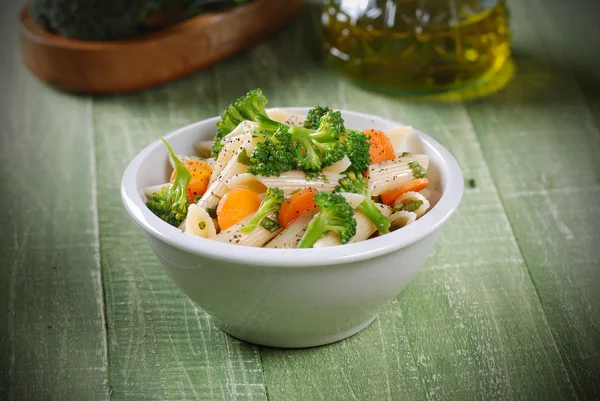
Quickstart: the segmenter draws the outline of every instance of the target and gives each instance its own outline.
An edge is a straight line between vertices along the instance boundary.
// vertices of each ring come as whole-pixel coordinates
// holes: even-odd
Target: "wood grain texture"
[[[119,41],[95,42],[70,39],[45,31],[32,20],[27,7],[21,12],[20,39],[23,60],[30,70],[43,81],[66,91],[100,94],[110,94],[128,92],[155,86],[205,68],[234,54],[254,44],[285,25],[304,6],[304,0],[256,0],[229,10],[200,15],[141,38]]]
[[[93,138],[89,123],[91,119],[89,99],[76,99],[46,90],[20,63],[16,39],[18,1],[0,5],[0,77],[0,222],[0,400],[108,400],[107,364],[96,218],[93,152]]]
[[[444,229],[435,251],[428,263],[397,300],[386,307],[373,325],[349,340],[322,348],[297,351],[261,349],[269,399],[340,399],[570,399],[575,394],[516,241],[465,109],[460,105],[438,105],[414,104],[365,92],[347,84],[328,71],[320,69],[313,57],[314,49],[309,46],[314,37],[306,14],[286,35],[269,41],[216,67],[217,91],[229,101],[234,95],[255,86],[262,86],[274,106],[323,104],[381,115],[409,123],[433,136],[450,149],[462,165],[466,177],[475,181],[478,188],[467,190],[461,210]],[[248,66],[241,71],[239,65]]]
[[[212,72],[208,70],[192,78],[136,95],[97,99],[94,105],[94,122],[97,152],[101,256],[106,294],[112,400],[240,399],[265,400],[265,389],[258,348],[229,337],[215,327],[205,312],[196,307],[170,279],[155,257],[140,228],[129,219],[122,205],[119,190],[122,173],[132,157],[150,142],[174,129],[216,114],[215,97],[210,80]]]
[[[504,91],[483,100],[451,105],[415,103],[365,92],[343,81],[316,60],[316,36],[309,11],[280,34],[204,72],[139,94],[95,99],[65,96],[40,85],[19,62],[15,27],[18,4],[2,3],[0,17],[0,92],[0,190],[0,266],[0,399],[148,400],[217,399],[292,400],[600,399],[600,300],[599,207],[600,184],[598,92],[593,85],[597,72],[588,69],[600,62],[577,37],[599,29],[575,9],[565,9],[558,0],[511,2],[519,76]],[[350,339],[325,347],[292,351],[255,347],[228,337],[173,284],[155,258],[139,228],[126,216],[118,192],[122,171],[135,153],[163,133],[218,113],[244,91],[262,86],[272,106],[308,106],[318,103],[381,115],[411,124],[436,138],[456,156],[468,182],[462,207],[442,231],[432,257],[406,289],[385,308],[372,326]],[[583,0],[576,3],[589,16],[596,7],[582,8]],[[104,301],[108,333],[104,332],[103,307]]]
[[[532,18],[548,11],[533,2],[528,5],[514,3],[515,37],[520,73],[508,89],[485,101],[468,105],[468,109],[484,153],[502,197],[508,216],[525,259],[552,332],[578,397],[584,399],[598,399],[600,395],[600,299],[597,292],[600,287],[600,225],[600,208],[597,201],[600,191],[600,131],[592,111],[597,106],[587,104],[590,95],[598,96],[598,92],[592,92],[580,81],[583,70],[573,70],[579,60],[578,53],[556,38],[547,39],[558,26],[545,18]],[[570,10],[571,20],[560,25],[563,31],[576,33],[578,24],[586,22],[585,8],[580,7]],[[539,54],[557,56],[554,62],[540,61]],[[560,52],[569,56],[561,61],[558,57]],[[600,61],[600,55],[595,52],[596,64]],[[590,55],[580,55],[589,62]]]

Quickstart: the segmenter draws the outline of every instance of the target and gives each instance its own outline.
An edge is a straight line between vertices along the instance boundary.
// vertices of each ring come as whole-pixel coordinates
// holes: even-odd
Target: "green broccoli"
[[[329,166],[343,158],[345,154],[345,147],[340,138],[345,130],[343,120],[339,112],[327,112],[321,118],[318,128],[314,130],[301,127],[290,127],[291,138],[297,143],[296,158],[297,167],[307,172],[319,172],[325,167]]]
[[[256,122],[258,123],[258,127],[259,131],[257,135],[268,137],[272,136],[281,126],[289,128],[287,125],[280,123],[269,118],[265,115],[258,114],[256,118]]]
[[[166,146],[175,165],[175,176],[174,180],[170,185],[163,188],[159,192],[154,194],[150,200],[146,204],[149,209],[156,215],[168,223],[174,226],[179,226],[186,217],[188,208],[187,187],[191,178],[191,174],[181,161],[175,156],[173,150],[166,140],[160,138]]]
[[[129,1],[111,0],[31,0],[30,10],[33,20],[44,29],[64,37],[82,40],[114,40],[131,38],[141,34],[143,30],[144,19],[148,14],[148,0],[133,0]],[[166,7],[173,1],[165,0],[157,0],[153,2],[157,11]]]
[[[43,28],[48,31],[64,37],[88,41],[109,41],[135,38],[173,25],[184,20],[206,12],[228,8],[246,2],[241,0],[87,0],[30,0],[30,12],[34,21]]]
[[[346,129],[345,134],[344,132],[345,138],[346,154],[350,160],[351,164],[347,171],[363,172],[367,169],[371,162],[369,151],[370,144],[368,143],[369,136],[354,130]],[[316,130],[319,129],[321,118],[333,110],[328,107],[316,106],[308,111],[304,124],[304,128],[312,129]]]
[[[352,171],[361,174],[366,171],[371,163],[371,159],[369,151],[370,147],[369,139],[370,137],[360,132],[352,130],[346,130],[345,137],[346,135],[346,154],[350,160],[351,164],[347,170],[347,172]]]
[[[342,244],[347,243],[356,233],[356,221],[354,217],[354,210],[348,203],[344,197],[338,194],[323,192],[319,192],[314,196],[313,200],[320,210],[309,223],[305,232],[297,247],[300,248],[312,248],[317,241],[331,231],[335,232],[338,236]]]
[[[239,98],[224,111],[221,116],[221,120],[217,124],[217,131],[213,147],[213,157],[217,157],[223,146],[222,139],[231,132],[244,120],[257,121],[258,115],[266,115],[265,108],[268,100],[262,93],[262,89],[256,89],[251,91]]]
[[[389,233],[389,230],[391,223],[389,219],[385,217],[375,204],[368,189],[365,181],[361,173],[349,172],[339,180],[339,185],[335,188],[334,192],[347,192],[356,193],[364,196],[365,198],[356,209],[361,212],[374,223],[380,233]]]
[[[278,188],[269,188],[266,193],[264,198],[257,211],[249,222],[244,225],[240,230],[243,233],[247,234],[253,231],[261,221],[269,214],[274,212],[278,212],[285,200],[284,192]]]
[[[296,165],[295,160],[295,146],[288,127],[281,124],[271,136],[266,137],[264,141],[258,142],[248,161],[248,172],[253,175],[272,176],[278,176],[282,173],[294,169]]]
[[[328,112],[333,111],[328,107],[316,106],[308,112],[303,126],[305,128],[317,130],[320,124],[320,119]]]
[[[296,167],[310,173],[320,172],[322,168],[326,167],[342,159],[345,154],[345,146],[340,139],[341,135],[345,132],[343,121],[339,112],[327,112],[320,120],[319,128],[315,130],[294,126],[288,126],[269,119],[268,117],[258,115],[257,120],[259,124],[259,134],[268,138],[274,135],[274,132],[282,126],[287,127],[296,146],[295,153],[295,157]]]

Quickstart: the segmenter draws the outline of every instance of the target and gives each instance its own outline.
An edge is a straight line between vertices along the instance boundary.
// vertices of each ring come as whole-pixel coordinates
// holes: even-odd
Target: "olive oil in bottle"
[[[326,56],[330,65],[344,76],[360,84],[382,91],[401,94],[417,94],[445,92],[473,85],[489,79],[504,65],[510,54],[510,34],[508,26],[508,12],[504,0],[329,0],[324,7],[322,14],[322,24]]]

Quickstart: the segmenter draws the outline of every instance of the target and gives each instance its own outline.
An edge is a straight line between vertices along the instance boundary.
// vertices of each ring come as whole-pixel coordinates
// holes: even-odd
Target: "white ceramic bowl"
[[[381,307],[396,296],[425,262],[436,241],[438,231],[458,207],[463,193],[463,177],[458,164],[451,154],[432,138],[417,131],[411,147],[430,156],[429,178],[439,191],[431,209],[414,223],[392,233],[358,243],[318,249],[266,249],[227,244],[192,236],[162,221],[147,209],[141,188],[167,182],[169,169],[167,150],[158,139],[137,155],[124,172],[121,190],[122,199],[129,214],[144,230],[150,245],[170,276],[193,301],[209,313],[218,327],[237,338],[258,344],[280,347],[304,347],[322,345],[340,340],[359,332],[375,319]],[[182,128],[165,136],[177,154],[193,153],[195,141],[213,139],[217,116]],[[382,130],[404,125],[384,118],[348,111],[341,111],[346,124],[350,128],[361,130],[371,128]],[[305,115],[309,108],[288,108]]]

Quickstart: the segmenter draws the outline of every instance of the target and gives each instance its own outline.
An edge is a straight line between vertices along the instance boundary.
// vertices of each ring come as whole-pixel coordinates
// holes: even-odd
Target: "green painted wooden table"
[[[513,0],[511,6],[517,76],[504,90],[484,99],[452,103],[411,102],[366,92],[342,81],[315,58],[313,18],[308,10],[285,30],[261,44],[210,69],[165,86],[130,95],[98,98],[74,96],[55,91],[38,82],[21,64],[16,33],[17,2],[2,2],[0,16],[0,265],[0,400],[174,400],[178,399],[331,400],[387,400],[600,399],[600,102],[599,1]],[[432,256],[408,287],[361,334],[330,346],[296,351],[262,348],[238,341],[217,330],[210,318],[179,291],[156,260],[140,231],[126,215],[119,197],[120,176],[132,156],[158,136],[173,129],[216,114],[243,91],[262,86],[274,106],[324,104],[378,114],[412,124],[436,138],[456,155],[469,182],[460,210],[445,227]]]

